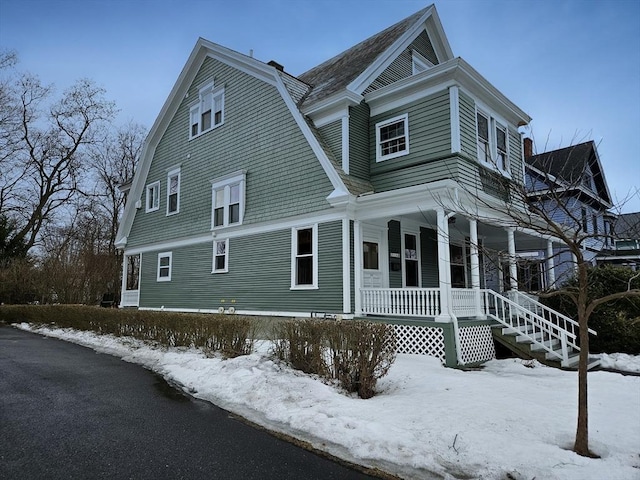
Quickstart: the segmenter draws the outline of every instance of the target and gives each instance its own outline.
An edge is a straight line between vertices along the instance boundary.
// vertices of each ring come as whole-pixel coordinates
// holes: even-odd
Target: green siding
[[[267,221],[287,216],[317,211],[328,207],[325,199],[333,189],[319,162],[276,88],[214,59],[206,58],[189,89],[188,97],[184,99],[157,146],[145,185],[159,180],[161,184],[161,201],[159,211],[145,213],[144,207],[137,211],[128,240],[128,247],[205,233],[211,229],[211,180],[242,169],[247,170],[245,224]],[[225,124],[189,141],[189,106],[198,98],[198,87],[215,78],[216,86],[225,85]],[[176,165],[181,165],[180,213],[166,217],[167,170]]]
[[[358,107],[349,107],[349,174],[355,177],[365,180],[369,180],[369,163],[370,159],[369,146],[369,123],[370,111],[368,105],[363,101]]]
[[[336,159],[340,164],[342,161],[342,120],[337,120],[317,129]]]
[[[319,288],[315,290],[291,290],[291,229],[229,239],[229,273],[211,274],[213,249],[212,242],[173,249],[172,278],[170,282],[156,282],[157,256],[158,252],[146,253],[142,255],[140,307],[191,309],[216,309],[221,306],[232,306],[240,310],[322,312],[342,312],[342,298],[341,221],[318,225],[318,276]]]
[[[410,76],[413,74],[412,57],[412,51],[416,51],[434,64],[439,64],[433,47],[426,31],[422,31],[422,33],[402,52],[395,58],[392,62],[372,83],[364,92],[365,94],[391,84],[397,81]]]
[[[400,170],[427,163],[432,160],[451,155],[451,133],[449,100],[448,89],[415,102],[409,105],[398,108],[384,114],[373,117],[370,122],[370,157],[371,181],[377,191],[408,186],[404,183],[389,184],[387,177],[391,171],[397,176],[401,174]],[[380,122],[408,112],[409,136],[409,154],[388,160],[376,162],[376,123]],[[390,185],[382,188],[382,184]]]
[[[475,104],[472,98],[460,91],[459,94],[459,109],[460,127],[461,153],[466,156],[477,161],[477,145],[476,122]]]
[[[396,253],[400,255],[400,262],[402,262],[403,254],[401,247],[401,226],[400,221],[392,220],[388,222],[388,245],[389,253]],[[390,264],[389,267],[389,288],[402,288],[402,270],[393,271]],[[381,261],[391,261],[386,259],[381,259]]]
[[[432,229],[420,228],[421,269],[422,283],[422,288],[439,288],[438,256],[436,232]]]

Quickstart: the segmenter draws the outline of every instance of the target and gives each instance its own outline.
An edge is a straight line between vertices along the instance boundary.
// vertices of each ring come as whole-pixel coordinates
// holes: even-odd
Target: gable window
[[[376,124],[376,146],[377,152],[376,157],[376,161],[381,161],[405,155],[409,153],[408,118],[408,113]]]
[[[150,212],[155,211],[159,209],[160,193],[160,182],[158,181],[146,186],[146,203],[145,212]]]
[[[172,265],[172,252],[158,253],[157,277],[157,281],[171,281]]]
[[[212,228],[216,228],[242,224],[244,214],[245,194],[245,172],[239,172],[216,180],[212,182]]]
[[[215,240],[213,243],[213,266],[212,273],[224,273],[228,272],[228,238],[223,240]]]
[[[414,50],[412,53],[412,74],[414,75],[425,71],[429,68],[433,66],[433,63],[428,60],[418,52]]]
[[[224,87],[213,88],[215,84],[211,83],[199,89],[199,95],[198,102],[190,107],[190,139],[197,136],[221,125],[224,123]]]
[[[477,136],[477,148],[478,160],[502,172],[508,172],[509,168],[508,145],[508,130],[494,118],[478,109],[476,116]]]
[[[318,250],[317,229],[317,225],[312,226],[292,229],[292,263],[291,267],[292,271],[292,289],[308,289],[317,288],[318,282],[318,273],[317,254]]]
[[[168,172],[167,183],[167,215],[175,214],[179,212],[179,206],[180,202],[179,198],[180,192],[180,169],[176,169]]]

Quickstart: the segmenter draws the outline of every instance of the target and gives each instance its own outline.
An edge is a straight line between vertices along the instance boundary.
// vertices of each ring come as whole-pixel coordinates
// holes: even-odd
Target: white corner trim
[[[460,153],[461,151],[460,123],[459,104],[459,92],[458,87],[454,85],[449,88],[450,104],[451,132],[451,153]]]
[[[347,218],[343,218],[342,223],[342,266],[343,274],[342,272],[343,284],[343,313],[351,313],[351,276],[350,247],[351,243],[350,232],[350,220]]]
[[[342,136],[341,140],[342,144],[342,169],[348,176],[349,172],[349,123],[349,115],[348,115],[342,117],[342,126],[341,130]]]

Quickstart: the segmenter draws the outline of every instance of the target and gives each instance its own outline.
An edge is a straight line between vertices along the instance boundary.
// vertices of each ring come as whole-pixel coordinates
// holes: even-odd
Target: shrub
[[[598,335],[590,337],[590,351],[596,352],[640,354],[640,297],[629,297],[605,303],[594,310],[589,319],[589,327],[596,331]],[[629,269],[609,266],[588,269],[588,301],[626,290],[630,279],[638,273]],[[543,299],[544,303],[550,307],[572,318],[577,319],[577,307],[567,296],[561,295]],[[631,284],[632,288],[640,288],[640,278],[636,278]],[[566,286],[571,287],[578,286],[576,278],[569,280]]]
[[[375,393],[375,388],[378,379],[386,375],[395,358],[396,342],[393,328],[387,325],[356,321],[339,322],[318,320],[291,320],[275,326],[274,354],[279,358],[289,363],[292,367],[307,373],[317,374],[329,380],[336,379],[347,392],[357,392],[362,399],[371,398]]]
[[[186,314],[170,312],[144,311],[129,309],[109,309],[87,306],[52,305],[34,306],[0,306],[0,320],[6,323],[27,322],[42,325],[53,324],[57,327],[74,329],[118,336],[126,336],[168,347],[193,347],[202,348],[206,353],[219,352],[226,357],[233,357],[250,353],[253,349],[254,333],[254,322],[250,317],[203,314]]]

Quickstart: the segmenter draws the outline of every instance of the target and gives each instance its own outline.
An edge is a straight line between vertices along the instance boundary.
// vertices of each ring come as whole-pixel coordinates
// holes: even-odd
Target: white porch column
[[[124,296],[127,289],[127,272],[128,266],[127,255],[123,253],[122,258],[123,259],[122,266],[122,277],[121,286],[120,299],[120,303],[119,307],[122,307]]]
[[[354,222],[354,233],[353,237],[354,247],[354,296],[355,316],[362,316],[361,292],[362,284],[362,261],[363,257],[362,246],[362,234],[360,221],[356,220]]]
[[[555,283],[555,266],[553,245],[552,241],[548,239],[547,244],[547,276],[548,288],[552,288]]]
[[[350,220],[347,218],[342,218],[342,247],[343,269],[343,313],[347,314],[351,314],[351,273],[350,250]]]
[[[475,298],[475,313],[476,317],[480,318],[484,317],[481,304],[480,283],[479,251],[478,244],[477,219],[469,219],[470,231],[470,251],[471,273],[471,283]]]
[[[449,237],[448,220],[443,208],[436,209],[437,217],[438,268],[439,274],[440,302],[441,313],[434,320],[438,322],[452,322],[451,309],[451,287]]]
[[[512,227],[507,229],[508,239],[508,248],[509,266],[510,286],[511,290],[516,291],[518,290],[517,267],[516,260],[515,239],[514,235],[515,231]]]

